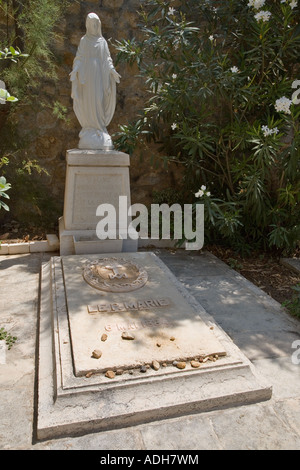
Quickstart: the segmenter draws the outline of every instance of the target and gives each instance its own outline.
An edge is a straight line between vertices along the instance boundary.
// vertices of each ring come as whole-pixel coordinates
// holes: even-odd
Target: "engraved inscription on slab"
[[[110,257],[108,258],[101,258],[86,265],[83,270],[83,277],[88,284],[97,289],[110,292],[129,292],[141,288],[146,284],[148,278],[147,271],[130,261],[122,258],[116,258]]]

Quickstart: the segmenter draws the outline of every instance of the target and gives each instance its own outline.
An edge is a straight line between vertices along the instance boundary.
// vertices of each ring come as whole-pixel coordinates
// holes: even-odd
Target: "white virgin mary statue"
[[[113,144],[110,136],[107,131],[107,127],[111,121],[115,110],[116,102],[116,83],[120,82],[120,76],[115,69],[110,54],[106,40],[102,37],[101,22],[98,16],[94,12],[87,15],[86,24],[86,35],[81,39],[73,65],[73,69],[70,75],[70,79],[72,83],[72,88],[73,108],[82,129],[79,135],[80,140],[78,145],[80,149],[107,150],[113,149]]]

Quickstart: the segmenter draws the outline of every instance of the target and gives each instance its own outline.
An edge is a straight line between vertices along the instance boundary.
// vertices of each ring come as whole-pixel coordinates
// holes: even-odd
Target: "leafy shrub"
[[[225,2],[205,0],[146,0],[139,13],[141,37],[119,41],[115,44],[118,51],[117,60],[137,65],[149,93],[149,98],[135,121],[121,126],[115,141],[119,148],[133,153],[137,145],[150,140],[159,144],[163,156],[182,165],[184,169],[182,186],[197,195],[195,203],[204,203],[206,216],[206,235],[209,240],[221,239],[236,246],[250,246],[280,250],[293,250],[300,238],[300,167],[299,163],[300,133],[300,106],[297,99],[297,75],[299,71],[300,39],[299,9],[295,0],[229,0]],[[206,192],[200,193],[200,186],[207,188]]]

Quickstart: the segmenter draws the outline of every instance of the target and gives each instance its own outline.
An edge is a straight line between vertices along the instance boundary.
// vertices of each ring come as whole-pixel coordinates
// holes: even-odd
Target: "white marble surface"
[[[79,135],[80,139],[78,147],[81,149],[113,149],[113,143],[107,129],[114,115],[116,103],[116,83],[120,83],[120,76],[115,69],[111,57],[107,42],[102,35],[102,31],[100,18],[94,13],[90,13],[87,17],[86,22],[86,34],[81,38],[80,42],[73,65],[73,69],[70,75],[70,79],[72,83],[72,94],[74,111],[82,129]]]

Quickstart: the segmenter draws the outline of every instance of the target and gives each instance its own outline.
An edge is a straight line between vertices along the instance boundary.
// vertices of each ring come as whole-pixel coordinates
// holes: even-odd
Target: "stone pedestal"
[[[129,168],[130,164],[129,155],[113,150],[107,151],[74,149],[67,151],[66,159],[67,163],[64,208],[64,213],[59,222],[60,255],[81,254],[91,254],[111,252],[136,251],[138,242],[128,231],[128,226],[130,219],[127,215],[131,202],[130,191]],[[116,214],[115,228],[116,234],[108,234],[108,238],[104,240],[99,239],[96,232],[96,227],[101,218],[96,212],[100,204],[110,204],[115,208]],[[119,196],[126,196],[127,210],[123,208],[123,213],[119,213]]]

